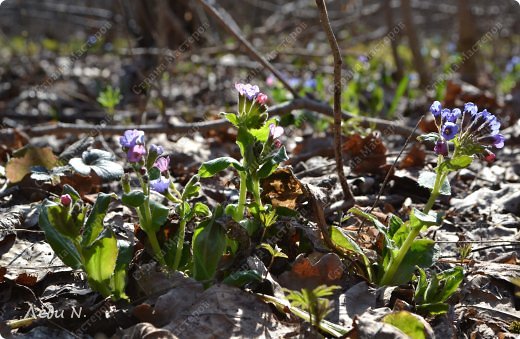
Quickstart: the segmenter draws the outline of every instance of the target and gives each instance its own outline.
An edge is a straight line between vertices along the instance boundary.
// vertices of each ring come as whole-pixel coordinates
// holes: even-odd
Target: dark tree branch
[[[120,134],[129,129],[140,129],[148,133],[188,134],[198,132],[203,132],[228,128],[231,125],[224,119],[217,120],[174,125],[158,124],[134,125],[80,125],[68,123],[47,124],[34,126],[23,129],[23,132],[30,136],[41,136],[51,134],[62,134],[66,133],[79,134],[98,134],[109,135]],[[334,110],[327,104],[307,98],[298,98],[273,106],[269,107],[268,112],[272,115],[280,115],[289,113],[295,110],[307,110],[319,113],[327,116],[334,117]],[[405,136],[412,134],[416,136],[412,129],[406,126],[401,126],[395,122],[382,119],[366,117],[361,117],[361,126],[370,127],[375,125],[377,129],[390,131],[393,133]],[[13,134],[13,129],[6,128],[0,131],[0,141],[9,140]],[[355,118],[360,118],[348,112],[341,112],[341,118],[346,119]]]
[[[338,176],[343,192],[345,201],[351,201],[353,206],[355,202],[354,197],[349,187],[344,173],[342,153],[341,126],[342,119],[341,118],[341,90],[342,92],[341,76],[342,58],[338,43],[333,32],[330,24],[326,7],[324,0],[315,0],[320,13],[320,20],[325,31],[334,56],[334,145],[336,165]]]

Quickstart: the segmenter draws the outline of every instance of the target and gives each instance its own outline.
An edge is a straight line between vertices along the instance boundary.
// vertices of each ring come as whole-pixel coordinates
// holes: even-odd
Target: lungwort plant
[[[419,184],[429,189],[431,194],[423,210],[413,209],[408,220],[404,221],[395,215],[390,216],[387,227],[373,215],[353,207],[350,212],[373,223],[383,237],[384,241],[378,262],[372,263],[353,239],[339,228],[333,227],[331,235],[334,242],[339,246],[360,256],[364,264],[367,277],[380,285],[397,285],[409,282],[417,266],[424,268],[431,266],[433,262],[435,242],[430,239],[418,238],[421,231],[427,230],[430,226],[440,224],[441,214],[433,213],[432,208],[439,195],[451,195],[451,190],[448,175],[469,166],[476,157],[491,162],[495,160],[495,154],[491,151],[491,147],[502,148],[504,144],[504,136],[499,133],[500,123],[497,118],[486,110],[479,112],[476,105],[472,103],[466,103],[463,110],[456,108],[452,110],[442,108],[440,102],[435,101],[430,108],[439,131],[418,137],[420,141],[432,143],[437,156],[437,165],[433,172],[425,171],[419,177]],[[420,278],[419,295],[426,304],[442,303],[448,292],[439,289],[442,298],[429,299],[429,293],[423,294],[424,279]],[[442,273],[444,278],[458,281],[459,271],[448,273]],[[437,276],[436,280],[443,280]]]
[[[105,297],[111,296],[115,299],[126,298],[125,291],[127,270],[133,254],[133,248],[129,242],[116,239],[114,232],[103,223],[110,202],[116,195],[100,193],[97,198],[95,203],[90,210],[82,201],[79,195],[71,186],[65,185],[63,195],[56,201],[45,200],[40,210],[39,223],[45,234],[47,240],[60,259],[67,265],[74,269],[81,269],[86,273],[89,285],[94,290],[100,293]]]
[[[201,202],[190,203],[192,199],[198,197],[200,189],[199,176],[193,176],[185,186],[182,192],[177,189],[169,173],[170,157],[163,155],[164,151],[162,146],[152,144],[147,150],[145,146],[145,135],[143,131],[135,130],[127,130],[120,139],[121,146],[127,153],[127,159],[131,166],[139,184],[138,188],[131,188],[131,178],[129,173],[125,174],[122,179],[123,192],[122,201],[125,205],[135,208],[137,212],[141,229],[146,233],[155,258],[160,264],[177,271],[182,266],[189,266],[189,254],[185,245],[186,224],[196,216],[205,217],[212,215],[209,208]],[[175,204],[175,211],[180,221],[175,236],[169,238],[161,245],[158,240],[157,233],[166,222],[170,213],[170,208],[150,198],[152,190],[158,193]]]
[[[241,223],[248,231],[250,235],[255,232],[255,227],[245,220],[246,206],[253,215],[268,213],[270,206],[264,206],[261,201],[260,180],[267,177],[284,161],[288,159],[285,148],[279,139],[283,134],[283,128],[277,125],[277,120],[268,118],[266,103],[268,99],[266,95],[260,92],[258,86],[247,84],[235,84],[238,95],[238,102],[237,113],[223,113],[226,119],[238,129],[236,142],[239,147],[242,159],[239,161],[230,157],[221,157],[204,163],[199,170],[200,177],[205,178],[210,177],[231,166],[238,171],[240,182],[238,203],[226,205],[226,214],[230,215],[234,220]],[[252,200],[248,205],[247,198],[248,191],[252,196]]]

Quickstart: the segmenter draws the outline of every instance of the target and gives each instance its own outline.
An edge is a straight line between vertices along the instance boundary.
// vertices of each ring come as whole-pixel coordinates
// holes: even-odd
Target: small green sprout
[[[318,329],[323,319],[334,310],[333,309],[331,301],[325,297],[332,296],[335,290],[341,287],[334,285],[331,286],[321,285],[312,290],[304,289],[300,291],[295,291],[284,289],[284,291],[288,293],[286,297],[290,302],[291,306],[299,308],[307,311],[309,315],[309,319],[303,319],[309,321],[311,325]]]
[[[97,100],[100,105],[106,109],[107,113],[112,117],[115,111],[115,107],[119,104],[123,97],[120,92],[119,88],[114,88],[109,85],[99,94]]]

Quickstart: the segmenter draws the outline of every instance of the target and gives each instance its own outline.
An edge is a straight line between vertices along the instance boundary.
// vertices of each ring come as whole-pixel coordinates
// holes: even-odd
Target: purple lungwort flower
[[[245,96],[248,100],[252,101],[252,100],[256,99],[256,97],[260,92],[259,87],[256,85],[246,84],[236,83],[235,86],[236,90],[240,93],[238,94]]]
[[[313,79],[309,79],[304,82],[304,86],[312,89],[316,89],[317,85],[317,80],[312,78]]]
[[[446,141],[442,139],[441,139],[437,141],[434,148],[434,152],[439,155],[448,156],[448,145]]]
[[[451,140],[454,138],[458,131],[458,125],[452,122],[446,122],[442,127],[442,133],[443,137],[447,140]]]
[[[161,157],[156,160],[153,166],[159,169],[161,173],[167,172],[169,169],[170,159],[167,155],[166,157]]]
[[[461,110],[457,108],[456,108],[452,110],[447,109],[443,109],[441,112],[442,121],[445,122],[450,122],[455,123],[457,120],[461,115]]]
[[[470,102],[469,102],[464,105],[464,112],[469,112],[473,116],[477,113],[478,109],[478,108],[474,103]]]
[[[501,134],[497,134],[493,135],[489,135],[482,137],[478,138],[477,141],[483,145],[492,145],[497,148],[502,148],[504,147],[505,137]]]
[[[130,147],[127,153],[128,161],[133,163],[140,162],[142,158],[146,153],[146,150],[144,146],[139,144],[133,145],[135,146]]]
[[[160,178],[153,180],[150,181],[150,187],[155,191],[159,193],[161,193],[165,192],[168,188],[170,183],[170,180],[162,176]]]
[[[159,145],[152,144],[150,147],[150,153],[154,153],[158,155],[160,155],[164,152],[164,148],[161,146],[157,146]]]
[[[123,136],[119,138],[119,142],[123,148],[130,148],[136,145],[144,145],[144,131],[140,131],[135,129],[130,129],[126,131],[125,132]]]
[[[430,111],[434,117],[438,117],[441,113],[442,107],[441,103],[438,101],[434,101],[430,108]]]

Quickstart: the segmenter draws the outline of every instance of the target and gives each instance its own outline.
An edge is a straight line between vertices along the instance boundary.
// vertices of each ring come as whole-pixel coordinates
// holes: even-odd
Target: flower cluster
[[[443,108],[439,101],[435,101],[430,107],[430,111],[435,118],[436,123],[439,129],[439,137],[436,142],[434,150],[436,154],[447,156],[449,152],[448,141],[453,140],[456,147],[463,151],[463,153],[473,153],[466,155],[471,155],[475,154],[489,162],[495,160],[495,155],[489,149],[490,145],[496,148],[503,148],[505,139],[499,131],[501,125],[496,116],[492,114],[485,109],[479,112],[477,106],[471,102],[465,103],[463,112],[458,108],[451,109]]]
[[[161,193],[165,192],[168,188],[170,184],[169,171],[170,158],[167,156],[161,156],[164,152],[163,147],[154,144],[150,145],[148,152],[145,146],[145,136],[144,131],[134,129],[125,131],[123,136],[120,137],[120,143],[124,151],[127,152],[127,159],[135,168],[143,178],[147,179],[151,168],[157,168],[160,173],[157,178],[151,178],[150,183],[150,188],[155,191]]]
[[[144,146],[144,131],[137,130],[129,130],[125,131],[123,136],[120,137],[120,143],[123,149],[123,150],[127,152],[128,160],[129,162],[134,163],[140,162],[145,154],[146,154],[146,150]]]
[[[239,121],[238,124],[253,128],[259,128],[261,124],[265,121],[266,114],[262,114],[267,110],[266,104],[268,100],[268,96],[260,91],[258,86],[249,84],[236,83],[235,88],[239,94],[238,109],[238,117]]]

